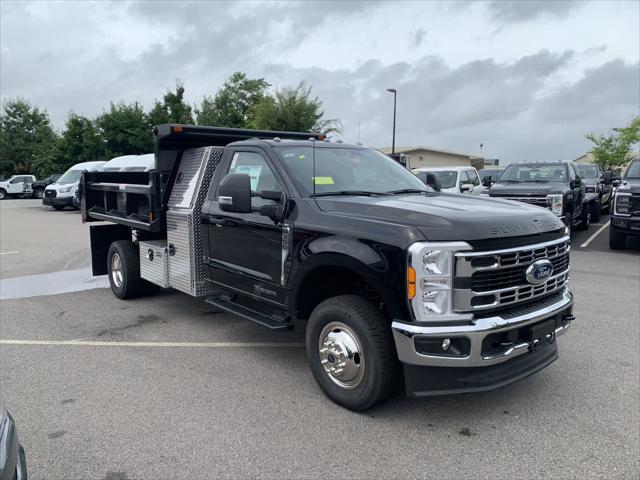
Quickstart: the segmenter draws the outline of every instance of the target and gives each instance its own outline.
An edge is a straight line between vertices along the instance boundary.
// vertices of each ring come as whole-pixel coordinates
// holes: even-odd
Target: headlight
[[[67,186],[69,187],[64,187],[59,190],[60,193],[66,193],[70,192],[73,186]]]
[[[563,212],[563,194],[551,194],[547,196],[547,203],[552,213],[553,213],[557,216],[562,216]]]
[[[630,207],[631,199],[631,194],[619,194],[621,193],[615,195],[615,213],[626,215],[628,215]]]
[[[415,242],[409,249],[409,254],[407,272],[407,294],[417,321],[423,321],[459,320],[470,316],[453,313],[453,292],[454,252],[472,249],[466,242]]]

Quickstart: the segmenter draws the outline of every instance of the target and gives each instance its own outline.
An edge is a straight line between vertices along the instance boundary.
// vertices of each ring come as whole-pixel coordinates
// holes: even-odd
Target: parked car
[[[27,474],[25,453],[23,447],[20,445],[14,421],[10,414],[0,405],[0,480],[27,480]]]
[[[482,186],[479,179],[478,173],[474,167],[466,166],[458,167],[422,167],[412,170],[412,173],[425,172],[433,172],[440,180],[441,188],[441,192],[465,194],[478,195],[482,192]]]
[[[94,161],[92,162],[86,162],[77,164],[68,169],[56,182],[51,184],[46,187],[42,199],[42,204],[51,206],[57,210],[62,210],[68,206],[73,206],[73,200],[82,172],[86,170],[91,171],[97,170],[106,163],[103,161]]]
[[[106,162],[100,169],[100,171],[149,171],[153,169],[155,165],[155,158],[154,154],[144,154],[142,155],[128,155],[116,157]]]
[[[630,236],[640,236],[640,158],[637,158],[629,164],[615,193],[609,233],[609,240],[610,248],[615,250],[624,249],[626,246],[626,239]]]
[[[37,181],[35,175],[22,175],[13,175],[7,180],[0,182],[0,200],[12,197],[30,197],[32,194],[32,184]]]
[[[491,186],[489,193],[490,197],[507,199],[536,205],[550,210],[557,216],[562,219],[569,229],[575,226],[583,230],[587,230],[591,222],[593,212],[596,208],[598,195],[594,193],[586,194],[585,187],[574,163],[570,162],[556,161],[558,162],[537,162],[515,163],[507,166],[501,175],[498,183]]]
[[[277,331],[305,327],[307,358],[312,375],[329,398],[348,409],[362,411],[389,397],[401,383],[409,396],[417,397],[489,390],[517,381],[548,366],[558,358],[558,338],[573,323],[573,297],[569,288],[570,246],[565,224],[549,211],[521,203],[436,192],[390,158],[368,147],[319,141],[319,135],[166,124],[153,128],[158,169],[148,172],[84,172],[81,182],[82,219],[86,222],[104,222],[89,229],[93,275],[108,275],[113,295],[123,300],[151,294],[169,286],[226,311]],[[81,306],[90,315],[92,306]]]
[[[594,193],[598,195],[592,214],[592,219],[598,222],[601,213],[609,213],[611,205],[614,179],[613,172],[609,171],[603,171],[598,165],[592,164],[576,164],[576,166],[585,186],[585,194]]]
[[[43,197],[45,188],[49,185],[56,182],[60,178],[62,174],[54,174],[44,178],[46,179],[36,181],[32,183],[32,194],[33,198],[37,198],[41,199]]]

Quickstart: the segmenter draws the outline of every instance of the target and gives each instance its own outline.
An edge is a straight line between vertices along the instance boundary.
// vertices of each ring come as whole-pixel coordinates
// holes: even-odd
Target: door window
[[[470,180],[466,172],[467,171],[462,170],[464,171],[460,171],[460,175],[459,186],[470,183]]]
[[[475,186],[479,186],[480,184],[479,178],[477,174],[474,170],[468,170],[467,173],[471,183],[472,184]]]
[[[281,192],[282,190],[271,168],[262,155],[255,152],[236,152],[233,157],[228,173],[239,173],[248,174],[250,177],[252,196],[251,204],[253,208],[258,208],[264,205],[270,205],[278,203],[272,200],[263,199],[258,196],[261,191],[276,191]]]

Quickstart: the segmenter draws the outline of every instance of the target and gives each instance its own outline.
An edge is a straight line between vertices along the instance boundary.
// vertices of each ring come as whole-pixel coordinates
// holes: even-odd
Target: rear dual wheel
[[[142,296],[155,294],[161,287],[145,280],[140,277],[140,269],[138,248],[132,241],[126,240],[122,240],[111,243],[107,258],[108,275],[111,288],[115,296],[121,299],[128,299]]]

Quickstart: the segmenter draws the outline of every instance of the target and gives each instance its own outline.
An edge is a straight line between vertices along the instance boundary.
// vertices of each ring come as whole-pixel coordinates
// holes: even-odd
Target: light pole
[[[395,141],[396,119],[396,101],[397,93],[396,89],[390,88],[389,88],[385,90],[392,93],[393,93],[394,97],[393,118],[393,126],[392,147],[392,155],[395,154]]]

